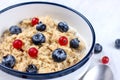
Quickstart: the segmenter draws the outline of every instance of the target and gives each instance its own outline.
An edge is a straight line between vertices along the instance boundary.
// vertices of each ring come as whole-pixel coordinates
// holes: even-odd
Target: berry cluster
[[[98,43],[96,43],[94,47],[94,53],[96,54],[100,53],[103,49],[102,45]],[[108,56],[104,56],[101,58],[101,62],[104,64],[107,64],[109,61],[109,57]],[[118,49],[120,48],[120,39],[116,39],[115,42],[115,48]]]
[[[80,40],[79,42],[78,38],[71,39],[70,42],[67,40],[69,39],[65,36],[61,36],[58,40],[59,45],[64,46],[66,46],[68,43],[70,44],[70,48],[71,48],[77,49],[79,46],[79,44]],[[52,53],[52,59],[56,62],[64,62],[62,61],[66,60],[67,56],[67,54],[63,49],[59,48],[55,49]],[[45,43],[46,39],[44,35],[44,34],[41,33],[38,33],[34,34],[31,38],[31,42],[32,40],[33,44],[38,45],[42,45],[40,44]],[[16,61],[14,56],[13,56],[9,54],[9,55],[4,56],[2,62],[3,65],[9,67],[9,68],[13,68],[15,64]],[[46,30],[46,25],[41,22],[38,18],[34,17],[33,19],[32,17],[31,24],[34,28],[35,26],[37,31],[41,31],[41,32]],[[23,47],[25,43],[20,39],[15,39],[12,44],[13,48],[16,48],[14,49],[25,51],[21,48]],[[67,32],[69,29],[69,25],[68,27],[67,23],[63,22],[59,22],[57,28],[59,31],[63,33],[63,32]],[[28,55],[32,58],[37,58],[38,54],[39,53],[37,48],[33,47],[32,47],[28,49]],[[12,26],[9,28],[9,32],[12,34],[14,34],[18,35],[18,34],[22,33],[22,29],[19,26],[15,25],[16,26]],[[37,69],[38,70],[36,66],[34,64],[30,64],[26,69],[26,72],[33,73],[37,73]]]
[[[94,47],[94,53],[97,54],[101,52],[103,48],[101,44],[97,43],[96,43]],[[107,64],[109,61],[109,57],[107,56],[103,56],[101,60],[101,61],[103,64]]]
[[[46,29],[46,25],[41,22],[39,22],[39,19],[35,17],[33,19],[32,17],[31,24],[32,26],[36,25],[36,30],[40,31],[44,31]],[[32,42],[36,45],[37,45],[41,44],[45,42],[45,37],[42,33],[38,33],[32,36]],[[23,41],[19,39],[17,39],[13,41],[13,47],[19,50],[21,50],[23,45],[24,45]],[[17,35],[22,32],[22,29],[20,27],[15,25],[16,26],[11,26],[9,29],[10,33],[13,34],[17,34]],[[35,47],[31,47],[28,51],[29,56],[33,58],[37,58],[38,52],[38,51]]]

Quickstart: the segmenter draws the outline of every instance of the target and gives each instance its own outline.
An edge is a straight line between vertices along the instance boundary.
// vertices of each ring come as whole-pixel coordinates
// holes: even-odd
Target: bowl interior
[[[30,74],[17,71],[15,71],[11,69],[8,70],[7,68],[3,66],[2,68],[0,65],[0,67],[2,70],[14,75],[21,77],[28,78],[35,78],[46,79],[58,77],[63,76],[72,72],[76,70],[82,66],[88,61],[91,50],[92,51],[94,43],[95,43],[95,34],[91,24],[89,22],[84,16],[76,11],[65,6],[53,3],[45,2],[30,2],[26,3],[23,3],[11,6],[5,9],[0,11],[0,37],[7,28],[8,30],[10,26],[18,24],[20,21],[26,18],[31,18],[35,16],[47,16],[47,15],[52,17],[53,19],[57,19],[59,21],[64,21],[68,23],[68,25],[75,29],[83,40],[85,41],[87,46],[86,55],[83,60],[80,61],[80,62],[73,66],[68,68],[67,69],[52,73],[42,74]],[[83,70],[82,67],[81,70]]]
[[[0,28],[0,35],[2,35],[2,33],[12,25],[14,25],[18,23],[22,20],[26,18],[30,18],[36,16],[44,16],[48,15],[55,19],[60,20],[58,21],[63,21],[67,22],[70,26],[76,29],[77,31],[85,41],[87,45],[87,52],[86,52],[87,54],[90,49],[92,45],[93,41],[93,36],[90,28],[87,22],[80,16],[74,12],[67,9],[66,8],[53,5],[47,4],[30,4],[28,5],[24,5],[17,7],[10,9],[2,13],[0,13],[0,23],[1,21]]]

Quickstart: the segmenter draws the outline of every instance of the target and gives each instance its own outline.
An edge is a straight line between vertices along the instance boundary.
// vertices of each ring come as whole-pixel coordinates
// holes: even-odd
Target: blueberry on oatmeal
[[[66,53],[63,49],[59,48],[55,50],[54,50],[52,54],[52,57],[55,62],[63,62],[65,59],[66,61],[67,55]]]
[[[26,68],[26,72],[31,73],[37,73],[38,69],[37,68],[34,64],[32,64],[28,65],[28,67]]]
[[[44,34],[40,33],[38,33],[32,36],[32,42],[36,45],[38,45],[42,43],[45,43],[46,38],[45,38]]]
[[[11,26],[9,29],[10,33],[13,34],[18,34],[22,32],[21,28],[15,25],[16,26]]]
[[[45,31],[46,27],[46,25],[41,22],[36,26],[36,30],[41,31]]]
[[[9,55],[4,56],[2,60],[2,65],[3,65],[9,68],[13,68],[15,64],[16,60],[15,60],[14,56],[13,56],[9,54]]]
[[[70,42],[70,47],[73,48],[78,48],[79,46],[79,42],[81,42],[77,39],[79,38],[75,38],[76,39],[72,39]]]
[[[67,32],[69,29],[69,25],[68,27],[67,23],[63,22],[59,22],[58,25],[58,30],[62,32]]]

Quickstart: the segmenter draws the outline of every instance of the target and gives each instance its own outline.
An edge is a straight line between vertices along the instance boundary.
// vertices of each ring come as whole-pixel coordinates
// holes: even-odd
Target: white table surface
[[[68,6],[74,9],[75,9],[80,12],[89,19],[89,20],[92,24],[95,30],[96,34],[96,42],[97,42],[103,45],[103,50],[100,54],[94,55],[93,62],[94,63],[90,65],[95,65],[99,63],[100,63],[99,60],[102,56],[106,55],[109,56],[110,60],[109,64],[108,64],[112,70],[114,75],[115,80],[120,80],[119,78],[120,74],[120,48],[119,50],[115,48],[114,47],[114,43],[115,39],[120,38],[120,0],[38,0],[41,1],[45,1],[54,2]],[[34,0],[0,0],[0,10],[4,8],[13,4],[19,3],[21,2],[25,2],[32,1]],[[13,76],[7,74],[1,71],[0,72],[0,80],[12,80]],[[17,80],[19,79],[15,78],[13,79]]]

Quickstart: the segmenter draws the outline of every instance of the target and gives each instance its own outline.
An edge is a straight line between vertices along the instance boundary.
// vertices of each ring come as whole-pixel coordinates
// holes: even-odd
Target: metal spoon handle
[[[82,76],[79,80],[113,80],[113,74],[110,68],[106,65],[99,65],[97,66],[96,66],[91,69]]]

